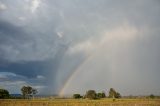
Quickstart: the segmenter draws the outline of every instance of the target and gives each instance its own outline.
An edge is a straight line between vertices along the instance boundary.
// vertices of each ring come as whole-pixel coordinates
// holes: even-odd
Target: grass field
[[[0,106],[160,106],[160,99],[118,99],[114,101],[111,99],[92,100],[80,99],[77,100],[73,99],[44,99],[44,100],[37,99],[35,100],[0,100]]]

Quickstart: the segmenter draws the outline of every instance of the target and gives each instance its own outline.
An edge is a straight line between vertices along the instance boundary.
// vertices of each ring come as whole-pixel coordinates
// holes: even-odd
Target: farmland
[[[29,100],[25,100],[19,99],[15,100],[11,99],[13,100],[5,99],[7,100],[0,100],[0,106],[160,106],[160,99],[117,99],[114,101],[111,99],[104,99],[96,100],[80,99],[41,99]]]

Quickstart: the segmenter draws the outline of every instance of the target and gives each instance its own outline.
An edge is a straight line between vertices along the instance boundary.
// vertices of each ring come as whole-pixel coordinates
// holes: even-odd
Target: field
[[[117,99],[114,101],[111,99],[92,100],[82,99],[74,100],[76,99],[44,99],[28,100],[22,100],[18,99],[20,100],[0,100],[0,106],[160,106],[160,99]]]

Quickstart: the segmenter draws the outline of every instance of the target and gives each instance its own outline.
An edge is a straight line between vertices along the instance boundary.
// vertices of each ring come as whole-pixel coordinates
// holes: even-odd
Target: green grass
[[[106,99],[95,100],[79,99],[43,99],[27,100],[22,100],[24,99],[20,100],[21,99],[13,100],[0,100],[0,106],[160,106],[160,99],[116,99],[114,102],[113,99],[108,99],[108,98]]]

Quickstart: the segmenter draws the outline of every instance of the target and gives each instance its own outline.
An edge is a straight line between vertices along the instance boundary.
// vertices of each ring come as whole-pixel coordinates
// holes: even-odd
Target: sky
[[[47,94],[70,95],[76,93],[84,94],[87,90],[92,89],[96,90],[98,92],[104,91],[107,93],[110,88],[114,88],[123,95],[147,95],[151,94],[160,95],[160,46],[160,0],[133,0],[135,1],[124,0],[75,0],[0,0],[0,88],[7,89],[11,93],[21,93],[20,90],[22,86],[28,85],[38,89],[39,94]]]

